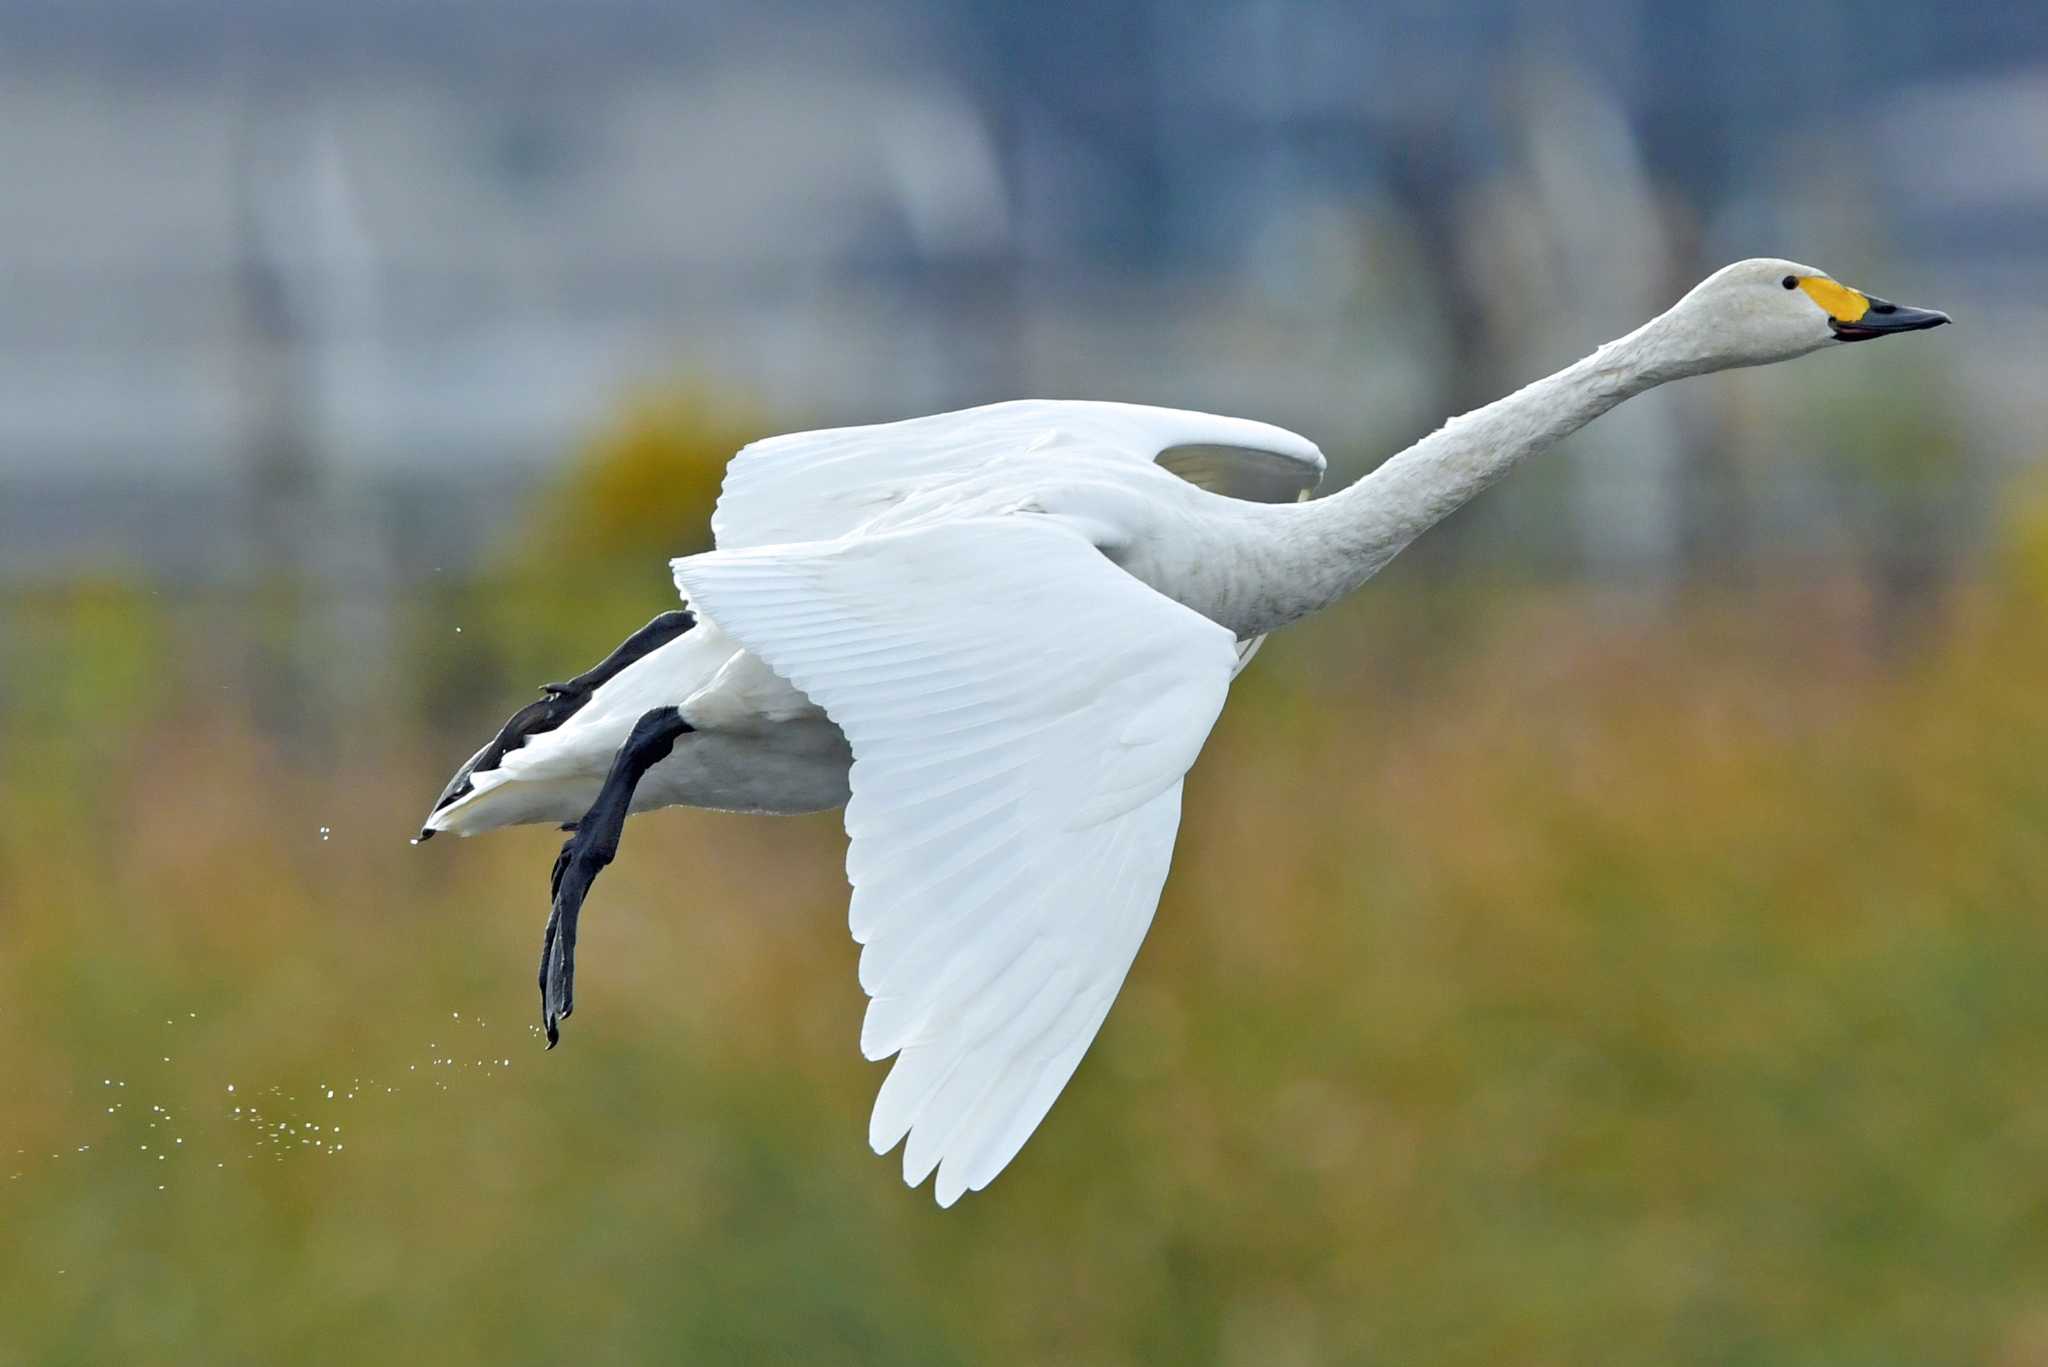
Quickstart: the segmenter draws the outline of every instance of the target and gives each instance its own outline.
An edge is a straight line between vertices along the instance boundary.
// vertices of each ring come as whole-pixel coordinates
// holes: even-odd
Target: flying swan
[[[546,821],[573,830],[555,863],[539,978],[549,1047],[571,1011],[579,911],[631,813],[675,805],[769,814],[846,807],[851,927],[868,1004],[859,1044],[869,1060],[897,1056],[873,1107],[868,1139],[879,1154],[904,1141],[904,1179],[914,1187],[932,1174],[941,1207],[985,1186],[1014,1158],[1071,1076],[1107,1014],[1152,918],[1171,859],[1185,777],[1219,713],[1230,682],[1269,633],[1345,598],[1422,533],[1514,467],[1633,395],[1673,380],[1947,323],[1948,316],[1864,295],[1805,265],[1759,258],[1722,268],[1657,318],[1567,368],[1445,425],[1334,497],[1304,502],[1326,469],[1314,443],[1274,426],[1235,418],[1106,402],[1017,401],[887,424],[779,436],[746,446],[730,464],[712,522],[717,549],[671,562],[686,607],[656,617],[589,672],[546,688],[453,776],[419,836]]]

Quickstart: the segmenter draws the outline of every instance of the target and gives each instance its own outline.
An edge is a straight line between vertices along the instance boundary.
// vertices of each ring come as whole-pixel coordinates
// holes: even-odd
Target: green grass
[[[1179,855],[1153,934],[1096,1047],[1037,1137],[990,1190],[942,1213],[863,1143],[878,1068],[857,1055],[859,1012],[834,817],[771,822],[675,811],[637,820],[588,917],[576,1019],[552,1056],[535,1039],[532,974],[555,835],[528,830],[413,850],[404,839],[448,768],[537,678],[488,591],[415,599],[399,627],[425,671],[319,704],[237,664],[293,641],[301,606],[166,601],[110,584],[14,602],[0,753],[0,991],[12,1028],[0,1064],[0,1362],[989,1362],[2029,1364],[2048,1355],[2048,664],[2038,601],[1963,592],[1908,641],[1877,630],[1855,587],[1687,594],[1660,613],[1594,590],[1431,585],[1399,573],[1330,618],[1275,641],[1246,677],[1193,778]],[[634,599],[546,624],[574,667],[661,604]],[[330,725],[272,740],[249,676]]]

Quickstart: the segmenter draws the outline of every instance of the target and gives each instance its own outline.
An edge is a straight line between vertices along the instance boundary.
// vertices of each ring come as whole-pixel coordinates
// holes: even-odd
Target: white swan
[[[1335,497],[1302,503],[1325,469],[1313,443],[1276,427],[1225,417],[1108,403],[1024,401],[882,425],[777,437],[748,446],[731,463],[713,522],[718,549],[672,562],[687,609],[658,617],[599,666],[524,709],[450,781],[421,836],[546,820],[575,826],[558,860],[540,975],[549,1043],[571,1010],[577,914],[594,876],[612,858],[627,813],[675,804],[758,812],[812,811],[845,803],[852,926],[869,1003],[860,1043],[868,1059],[898,1056],[874,1106],[869,1137],[878,1154],[905,1139],[904,1178],[914,1186],[934,1172],[941,1206],[989,1183],[1034,1131],[1099,1029],[1155,911],[1178,825],[1182,781],[1222,707],[1229,682],[1265,634],[1342,599],[1420,534],[1511,468],[1635,393],[1684,376],[1790,358],[1831,345],[1946,323],[1945,314],[1890,305],[1789,261],[1749,260],[1720,270],[1655,320],[1560,372],[1449,423]]]

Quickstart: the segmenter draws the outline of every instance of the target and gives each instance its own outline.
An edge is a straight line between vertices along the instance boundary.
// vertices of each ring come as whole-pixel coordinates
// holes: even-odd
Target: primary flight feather
[[[1303,502],[1325,469],[1312,442],[1261,422],[1118,403],[1023,401],[887,424],[781,436],[747,446],[731,463],[712,523],[718,549],[671,564],[687,608],[657,617],[600,664],[524,708],[450,780],[421,831],[468,834],[520,822],[557,822],[574,829],[556,862],[539,971],[549,1045],[572,1010],[577,923],[584,899],[631,813],[673,804],[773,814],[846,807],[850,919],[869,1005],[859,1041],[867,1058],[896,1057],[872,1111],[869,1139],[878,1153],[903,1142],[906,1182],[933,1176],[941,1206],[992,1181],[1035,1130],[1100,1029],[1149,925],[1170,863],[1184,781],[1239,671],[1264,635],[1348,595],[1422,532],[1515,465],[1633,394],[1674,379],[1948,322],[1944,314],[1889,304],[1789,261],[1749,260],[1719,271],[1658,318],[1563,371],[1450,423],[1333,498]]]

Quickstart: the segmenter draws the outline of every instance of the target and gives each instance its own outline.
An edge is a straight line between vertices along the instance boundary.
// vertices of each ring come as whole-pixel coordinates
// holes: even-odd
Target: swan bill
[[[1899,305],[1874,297],[1867,297],[1868,308],[1853,322],[1831,317],[1830,325],[1835,337],[1843,341],[1862,341],[1893,334],[1927,329],[1945,325],[1952,321],[1945,312]]]
[[[1951,319],[1943,312],[1897,305],[1876,296],[1868,295],[1823,275],[1787,275],[1783,283],[1788,290],[1797,287],[1827,314],[1830,328],[1837,341],[1862,341],[1894,333],[1927,329],[1949,323]]]

